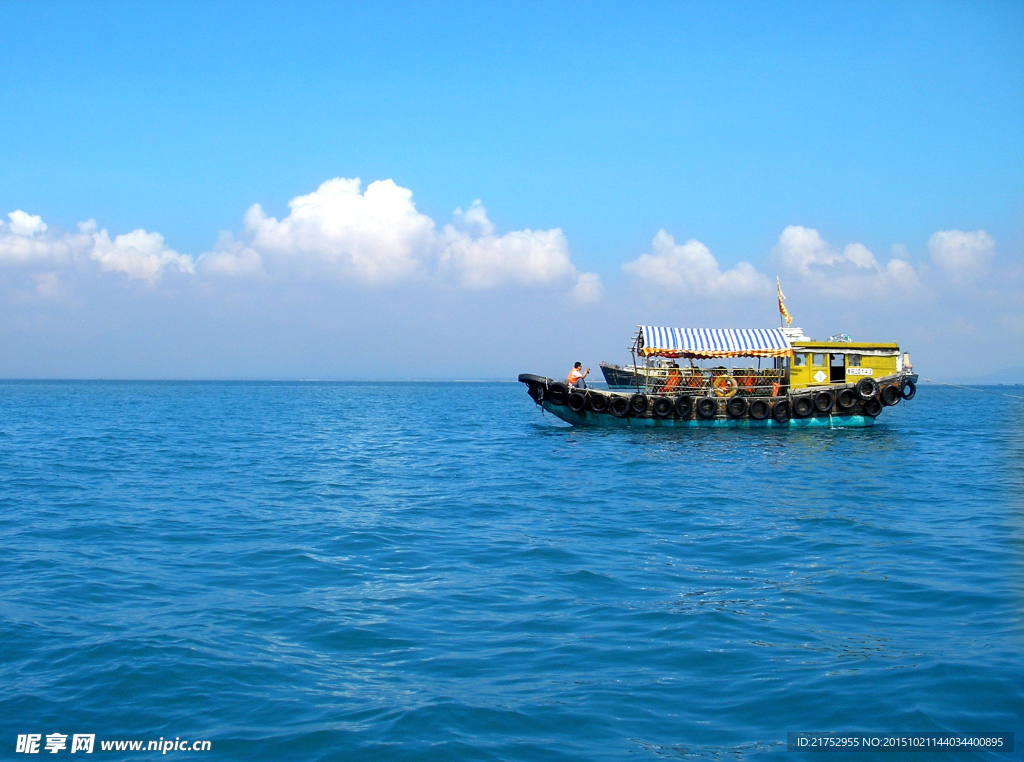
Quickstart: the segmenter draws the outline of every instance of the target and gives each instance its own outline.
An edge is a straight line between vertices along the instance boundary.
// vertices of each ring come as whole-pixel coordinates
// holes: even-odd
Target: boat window
[[[841,354],[832,354],[830,363],[832,367],[844,367],[844,356]]]
[[[794,367],[805,367],[807,364],[807,353],[794,353],[794,358],[793,363]]]
[[[813,356],[812,365],[821,367],[825,365],[825,359],[826,355],[822,354],[814,353]]]
[[[857,354],[847,354],[847,367],[861,367],[861,356]]]

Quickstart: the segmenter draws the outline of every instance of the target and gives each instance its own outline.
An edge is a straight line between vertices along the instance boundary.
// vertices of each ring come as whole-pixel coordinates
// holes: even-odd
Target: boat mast
[[[638,334],[631,347],[631,354],[633,362],[633,370],[634,380],[638,393],[640,392],[639,383],[639,378],[637,370],[636,357],[636,351],[640,340],[641,332],[638,330]]]

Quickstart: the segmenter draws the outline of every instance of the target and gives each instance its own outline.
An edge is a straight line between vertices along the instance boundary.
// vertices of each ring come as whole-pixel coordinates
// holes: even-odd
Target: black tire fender
[[[763,399],[754,399],[749,403],[748,413],[751,418],[755,420],[764,420],[768,418],[771,413],[771,408],[768,402]]]
[[[847,412],[855,406],[858,400],[858,394],[852,389],[842,389],[836,396],[836,405],[840,411]]]
[[[536,383],[542,386],[550,379],[536,375],[523,373],[525,374],[519,374],[518,378],[518,382],[522,383],[531,384]]]
[[[791,399],[791,409],[794,416],[798,418],[805,418],[811,415],[814,409],[814,404],[812,400],[809,396],[798,396]]]
[[[590,391],[588,395],[588,406],[590,410],[596,413],[604,413],[608,412],[610,400],[608,395],[595,391]]]
[[[856,388],[858,394],[862,400],[866,400],[874,398],[878,394],[879,388],[878,384],[873,378],[863,378],[857,383]]]
[[[835,398],[830,391],[822,390],[814,395],[814,406],[817,411],[824,414],[829,412],[832,410]]]
[[[895,384],[889,384],[882,388],[878,397],[885,406],[892,406],[898,403],[902,398],[899,386]]]
[[[695,407],[697,417],[704,420],[712,419],[716,417],[718,412],[718,402],[716,398],[712,397],[704,397],[697,400]]]
[[[585,391],[574,389],[568,396],[567,401],[567,405],[572,412],[577,413],[581,413],[586,408],[587,402],[587,394]]]
[[[653,399],[652,410],[654,417],[659,418],[666,418],[672,415],[674,408],[672,400],[665,396],[659,396]]]
[[[554,382],[547,390],[547,398],[552,404],[559,405],[565,405],[569,392],[567,385],[562,382]]]
[[[878,416],[881,412],[883,407],[882,403],[877,399],[870,399],[865,401],[863,407],[865,414],[873,418]]]
[[[739,396],[733,396],[726,404],[726,411],[728,416],[737,419],[742,418],[748,413],[749,404],[746,398]]]
[[[620,395],[613,395],[609,403],[609,409],[613,416],[620,418],[624,418],[628,415],[630,408],[629,403],[629,399]]]
[[[912,400],[916,394],[917,385],[912,380],[908,379],[904,379],[900,387],[901,395],[904,400]]]
[[[684,419],[689,418],[693,410],[693,398],[686,395],[684,395],[677,398],[675,402],[675,411],[677,416]]]
[[[629,400],[630,412],[634,415],[641,415],[645,413],[648,405],[648,397],[642,393],[636,393],[631,396]]]
[[[791,407],[789,401],[785,399],[781,399],[774,403],[772,407],[772,416],[774,420],[780,423],[787,423],[791,417]]]

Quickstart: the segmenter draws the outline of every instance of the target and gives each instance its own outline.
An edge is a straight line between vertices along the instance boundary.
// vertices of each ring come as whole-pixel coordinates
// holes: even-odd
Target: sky
[[[796,322],[814,339],[844,332],[861,341],[898,341],[925,378],[1024,377],[1024,3],[371,3],[7,2],[0,5],[0,146],[0,378],[307,379],[513,379],[520,371],[563,376],[574,360],[624,362],[634,326],[759,327],[777,326],[776,277]]]

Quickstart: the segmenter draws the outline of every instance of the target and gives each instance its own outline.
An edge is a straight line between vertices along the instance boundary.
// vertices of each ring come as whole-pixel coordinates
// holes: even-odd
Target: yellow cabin
[[[897,343],[868,343],[804,341],[794,340],[792,344],[793,356],[785,361],[789,377],[789,385],[792,390],[845,383],[855,383],[866,377],[877,379],[894,375],[903,371],[905,358],[901,356]]]

